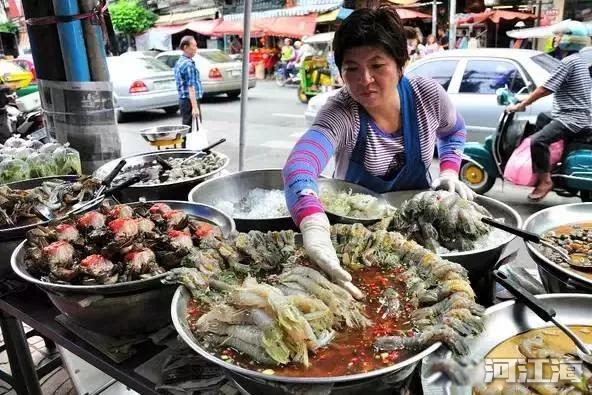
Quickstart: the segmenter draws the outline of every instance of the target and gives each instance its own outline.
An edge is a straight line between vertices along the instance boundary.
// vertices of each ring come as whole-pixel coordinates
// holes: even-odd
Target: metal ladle
[[[480,220],[484,223],[491,226],[502,230],[512,234],[521,238],[526,241],[529,241],[538,244],[542,245],[551,249],[557,253],[564,261],[570,265],[574,265],[572,259],[569,255],[566,250],[553,244],[547,240],[533,233],[516,228],[497,221],[491,218],[484,217]]]
[[[582,341],[572,330],[557,320],[555,310],[545,305],[544,301],[536,298],[529,292],[524,289],[524,288],[507,277],[505,273],[495,270],[493,274],[497,281],[507,289],[517,300],[525,305],[539,317],[546,322],[551,322],[572,340],[576,346],[578,355],[585,363],[592,364],[592,352],[587,344]]]

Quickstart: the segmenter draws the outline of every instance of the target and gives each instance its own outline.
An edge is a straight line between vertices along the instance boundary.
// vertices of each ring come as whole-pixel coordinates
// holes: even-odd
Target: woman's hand
[[[474,200],[474,193],[466,184],[459,180],[458,175],[455,170],[445,170],[440,173],[440,177],[435,180],[432,184],[432,189],[444,189],[450,192],[457,192],[462,198],[470,200]]]
[[[304,247],[310,259],[320,267],[333,281],[346,289],[353,296],[358,299],[363,297],[363,293],[351,283],[352,278],[350,274],[341,267],[335,250],[332,244],[330,234],[330,224],[328,219],[324,213],[315,213],[304,218],[300,223],[300,227],[303,237]]]

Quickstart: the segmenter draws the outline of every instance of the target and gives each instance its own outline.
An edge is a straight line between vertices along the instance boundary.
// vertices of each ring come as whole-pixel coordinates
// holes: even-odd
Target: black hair
[[[195,39],[194,37],[190,35],[185,35],[187,36],[182,37],[179,47],[180,50],[183,50],[190,45],[192,40],[195,41]]]
[[[469,35],[471,38],[475,38],[477,35],[475,31],[471,31],[469,34]]]
[[[383,5],[375,9],[365,8],[356,10],[349,16],[345,20],[336,31],[333,42],[334,55],[336,65],[341,72],[345,51],[352,48],[362,46],[376,46],[380,47],[388,53],[395,61],[398,66],[402,69],[410,58],[407,49],[407,32],[402,23],[401,20],[394,7],[387,5]]]

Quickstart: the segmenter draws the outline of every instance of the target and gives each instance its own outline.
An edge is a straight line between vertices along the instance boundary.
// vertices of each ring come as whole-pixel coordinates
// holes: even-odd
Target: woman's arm
[[[440,163],[440,172],[447,170],[453,170],[458,174],[462,160],[462,154],[466,140],[466,129],[464,121],[461,115],[456,111],[453,115],[453,121],[451,122],[447,119],[443,129],[438,130],[437,135],[438,156]],[[450,118],[448,115],[446,118]]]
[[[284,186],[287,205],[296,224],[299,226],[302,219],[312,214],[324,211],[318,196],[319,193],[316,181],[326,166],[329,160],[333,156],[334,150],[333,145],[324,133],[311,129],[302,136],[292,151],[283,169]]]

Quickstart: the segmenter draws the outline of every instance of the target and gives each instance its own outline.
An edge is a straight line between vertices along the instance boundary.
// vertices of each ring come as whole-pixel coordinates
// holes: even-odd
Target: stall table
[[[40,334],[58,344],[102,371],[135,391],[144,395],[158,394],[155,388],[155,384],[133,371],[163,350],[165,346],[157,346],[148,341],[137,347],[138,353],[121,363],[116,363],[55,320],[60,313],[52,304],[46,294],[36,287],[23,283],[26,287],[23,291],[6,294],[0,298],[0,320],[7,352],[12,370],[15,391],[19,394],[36,395],[41,394],[38,378],[31,357],[26,339],[20,321],[37,330]],[[14,280],[15,284],[20,281]]]

